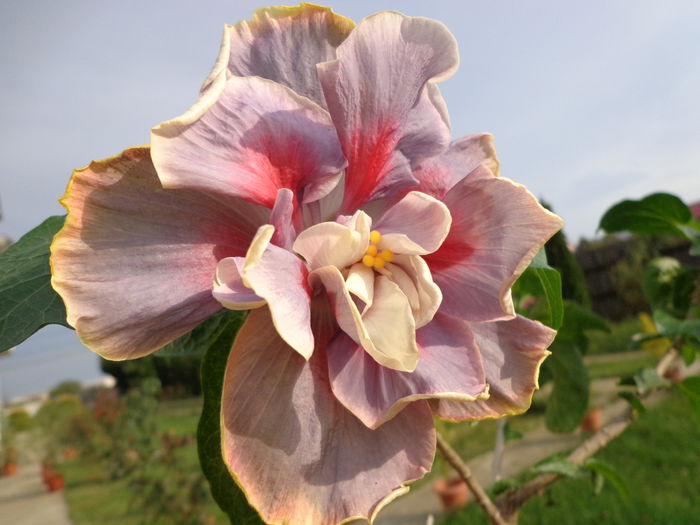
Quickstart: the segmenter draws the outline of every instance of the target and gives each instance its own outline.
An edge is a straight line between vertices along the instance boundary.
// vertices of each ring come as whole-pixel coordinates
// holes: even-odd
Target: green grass
[[[110,480],[108,465],[86,458],[79,457],[73,460],[62,463],[60,467],[66,479],[65,494],[71,518],[75,525],[133,525],[143,523],[143,516],[133,492],[128,486],[129,478]],[[202,399],[189,399],[160,402],[157,425],[159,433],[166,432],[181,436],[195,434]],[[178,451],[178,456],[183,460],[177,464],[191,472],[196,472],[200,470],[197,456],[196,443],[192,442]],[[211,497],[207,506],[207,512],[213,519],[207,525],[228,524],[227,520]],[[172,525],[172,521],[164,519],[150,522],[154,525]]]
[[[632,317],[617,323],[609,323],[610,333],[599,331],[587,331],[586,334],[589,340],[587,354],[592,355],[625,352],[631,350],[630,345],[631,337],[637,333],[643,332],[642,323],[636,317]]]
[[[613,465],[626,482],[630,492],[629,500],[623,501],[608,483],[599,495],[595,495],[589,478],[561,480],[555,483],[544,496],[534,498],[523,507],[520,516],[520,525],[560,524],[581,525],[595,524],[622,525],[654,524],[654,525],[700,524],[700,446],[700,424],[689,415],[690,408],[684,397],[676,393],[634,422],[620,437],[612,442],[596,456]],[[441,525],[488,524],[480,508],[471,506],[444,519]]]
[[[623,377],[632,375],[645,368],[653,367],[657,364],[658,359],[648,355],[638,357],[608,362],[594,362],[588,364],[589,377],[591,380],[612,377]]]

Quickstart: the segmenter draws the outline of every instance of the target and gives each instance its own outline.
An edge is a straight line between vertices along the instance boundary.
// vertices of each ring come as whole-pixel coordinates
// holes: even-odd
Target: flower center
[[[385,249],[380,252],[377,245],[381,240],[381,233],[376,230],[370,231],[370,243],[367,248],[365,254],[362,258],[362,262],[365,266],[379,270],[384,267],[385,264],[393,259],[394,254],[391,250]]]

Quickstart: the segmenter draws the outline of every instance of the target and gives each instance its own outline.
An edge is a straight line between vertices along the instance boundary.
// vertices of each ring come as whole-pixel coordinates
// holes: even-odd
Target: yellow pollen
[[[385,262],[389,262],[393,260],[394,256],[394,252],[388,249],[383,249],[379,256],[379,257],[385,261]]]
[[[373,244],[377,244],[380,242],[381,238],[382,237],[380,232],[376,230],[374,230],[370,232],[370,242]]]
[[[374,259],[373,266],[375,269],[379,269],[383,268],[386,262],[383,258],[379,257],[378,257]]]
[[[364,256],[363,255],[362,262],[365,266],[372,267],[375,265],[375,257],[369,254]]]
[[[366,252],[367,255],[373,256],[373,257],[377,255],[378,251],[378,249],[376,245],[372,244],[370,244],[367,249]]]

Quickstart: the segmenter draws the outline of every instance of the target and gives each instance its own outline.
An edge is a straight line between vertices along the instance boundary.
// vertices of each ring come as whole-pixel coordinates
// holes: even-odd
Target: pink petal
[[[438,251],[425,257],[435,281],[443,293],[441,312],[469,321],[483,321],[512,318],[514,313],[510,295],[510,288],[548,238],[561,228],[563,220],[542,207],[524,186],[502,178],[469,176],[457,183],[445,196],[443,201],[449,209],[452,216],[452,226],[448,236]]]
[[[537,322],[518,316],[512,320],[486,323],[470,323],[483,361],[490,397],[469,403],[464,403],[446,400],[431,401],[435,415],[439,417],[456,421],[495,418],[523,413],[529,408],[534,390],[538,388],[539,367],[549,353],[546,349],[555,337],[557,332]]]
[[[316,72],[316,64],[335,58],[335,50],[355,26],[354,21],[334,13],[331,8],[305,4],[297,6],[284,6],[264,7],[256,10],[251,20],[226,27],[220,53],[213,70],[203,87],[205,91],[221,74],[231,73],[238,76],[259,76],[282,84],[322,105],[325,103]]]
[[[330,389],[325,354],[325,342],[334,334],[332,317],[325,305],[324,314],[315,309],[314,331],[317,335],[317,346],[311,359],[306,361],[284,343],[271,328],[271,319],[265,308],[253,311],[238,335],[228,360],[222,400],[222,449],[225,461],[235,479],[266,522],[293,525],[334,525],[351,517],[370,519],[389,501],[408,490],[403,484],[421,477],[429,470],[434,457],[435,435],[430,412],[424,402],[415,403],[377,430],[368,429],[335,399]]]
[[[393,206],[374,224],[373,228],[381,232],[382,236],[379,246],[380,249],[388,249],[394,252],[409,255],[422,255],[433,252],[438,249],[447,236],[450,230],[451,218],[449,210],[443,203],[432,197],[420,192],[414,191],[409,193]]]
[[[314,338],[310,324],[310,310],[311,290],[307,284],[308,272],[305,264],[295,254],[270,243],[274,227],[269,224],[260,228],[247,253],[242,278],[243,282],[268,303],[274,325],[283,340],[307,359],[312,355],[314,344]]]
[[[163,186],[177,188],[198,188],[208,191],[242,198],[272,208],[280,188],[290,188],[299,201],[309,202],[325,196],[337,183],[346,164],[329,116],[320,106],[276,83],[256,77],[232,77],[227,82],[220,96],[199,118],[186,115],[154,127],[152,134],[153,159]]]
[[[66,303],[68,322],[75,328],[82,342],[105,358],[117,360],[140,357],[153,351],[190,330],[222,307],[211,295],[217,260],[227,257],[243,255],[258,226],[266,222],[270,210],[235,199],[224,200],[194,190],[166,190],[161,187],[151,161],[148,148],[132,148],[122,154],[75,171],[62,202],[69,212],[65,225],[52,244],[53,285]]]
[[[415,340],[415,323],[408,300],[397,285],[382,275],[375,279],[372,305],[361,314],[349,293],[343,276],[335,266],[325,266],[310,273],[309,279],[313,287],[324,286],[340,328],[359,344],[379,363],[386,367],[410,372],[415,369],[419,355]]]
[[[370,428],[376,428],[393,418],[410,403],[422,399],[447,399],[469,401],[488,396],[488,387],[485,382],[484,371],[478,349],[467,323],[439,314],[432,322],[417,332],[420,351],[420,360],[414,372],[408,373],[389,369],[378,364],[359,346],[344,334],[338,336],[329,344],[328,359],[331,385],[336,398]]]
[[[275,230],[271,242],[290,251],[297,235],[296,231],[295,222],[296,218],[294,212],[294,195],[292,191],[286,188],[281,188],[278,192],[276,200],[269,217],[269,223],[274,226]]]
[[[337,128],[345,155],[349,162],[346,174],[343,213],[350,213],[367,201],[383,198],[402,187],[416,185],[416,181],[410,170],[427,156],[435,155],[448,145],[450,132],[445,120],[444,105],[435,89],[427,88],[428,83],[446,79],[457,69],[458,54],[455,40],[446,28],[438,22],[424,18],[412,18],[393,12],[383,12],[364,19],[337,49],[338,60],[318,64],[319,76],[330,113]]]
[[[216,267],[216,276],[212,293],[214,297],[220,304],[226,308],[234,310],[247,310],[257,308],[266,304],[265,300],[258,296],[248,287],[243,283],[242,276],[245,260],[243,257],[230,257],[220,260]]]
[[[487,133],[481,133],[465,136],[453,142],[442,155],[428,159],[422,163],[414,173],[420,184],[416,189],[440,199],[457,183],[480,166],[487,168],[497,177],[499,173],[499,162],[496,156],[492,135]],[[472,178],[480,176],[475,173]]]

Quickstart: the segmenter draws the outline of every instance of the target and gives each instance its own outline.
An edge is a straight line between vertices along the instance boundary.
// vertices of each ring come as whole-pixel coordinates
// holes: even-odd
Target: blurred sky
[[[696,0],[653,1],[635,0],[573,2],[549,1],[354,1],[335,1],[334,10],[356,20],[380,10],[389,9],[440,19],[452,30],[460,46],[461,67],[454,77],[440,85],[450,111],[454,137],[485,130],[494,133],[503,175],[517,180],[551,203],[564,220],[570,240],[593,236],[602,211],[621,198],[637,198],[653,191],[670,191],[689,201],[700,200],[700,3]],[[117,153],[129,146],[148,143],[150,127],[183,112],[193,101],[218,52],[223,24],[248,18],[261,3],[246,1],[189,2],[160,0],[115,2],[4,0],[0,4],[0,192],[3,214],[0,231],[16,239],[51,214],[64,213],[58,203],[72,170]],[[48,387],[69,376],[85,380],[97,374],[96,358],[80,347],[68,329],[46,329],[17,349],[14,356],[0,359],[0,380],[7,396]],[[25,359],[42,365],[27,366]]]

